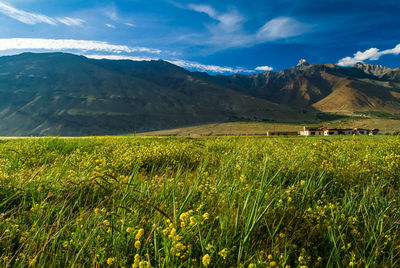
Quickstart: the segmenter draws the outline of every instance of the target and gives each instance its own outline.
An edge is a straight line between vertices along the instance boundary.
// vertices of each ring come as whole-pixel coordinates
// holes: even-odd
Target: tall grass
[[[111,266],[138,267],[201,267],[395,267],[400,265],[400,213],[399,209],[400,139],[396,137],[294,138],[228,137],[199,139],[175,138],[105,137],[101,138],[67,139],[53,138],[0,141],[0,266],[21,267]]]

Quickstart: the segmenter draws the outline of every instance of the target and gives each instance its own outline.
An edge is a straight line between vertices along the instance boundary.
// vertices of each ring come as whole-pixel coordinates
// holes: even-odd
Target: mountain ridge
[[[288,121],[301,119],[294,110],[262,99],[258,99],[212,83],[202,79],[187,70],[164,61],[139,62],[127,61],[95,60],[79,56],[62,53],[35,54],[28,53],[0,59],[0,135],[12,136],[29,135],[97,135],[129,133],[161,129],[185,125],[242,119],[247,120],[261,120],[272,121],[276,119]]]
[[[398,95],[400,87],[398,83],[400,77],[400,73],[397,69],[389,70],[379,77],[363,69],[352,67],[342,67],[331,64],[314,64],[309,65],[302,65],[276,72],[269,71],[259,74],[247,75],[234,75],[226,77],[218,76],[217,80],[226,85],[231,85],[237,90],[257,97],[264,98],[276,103],[304,108],[309,108],[313,107],[318,110],[324,112],[354,112],[374,109],[385,111],[393,111],[400,109],[400,105]],[[319,102],[328,97],[336,104],[330,103],[329,107],[337,107],[327,109]],[[365,98],[369,100],[367,105],[361,105],[356,99],[358,98]],[[340,98],[334,99],[332,95],[338,95],[337,92],[348,93],[352,94],[342,94]],[[359,103],[355,106],[349,105],[349,103]],[[326,99],[323,103],[327,104]]]
[[[341,67],[331,64],[310,64],[301,60],[299,65],[288,69],[276,72],[269,71],[262,73],[248,75],[238,74],[223,76],[189,71],[165,61],[97,60],[66,53],[24,53],[19,55],[0,57],[0,135],[6,136],[47,135],[92,135],[121,134],[150,131],[199,124],[237,120],[246,120],[276,122],[316,122],[319,113],[344,113],[360,111],[378,111],[393,112],[400,109],[400,70],[390,68],[381,73],[382,68]]]

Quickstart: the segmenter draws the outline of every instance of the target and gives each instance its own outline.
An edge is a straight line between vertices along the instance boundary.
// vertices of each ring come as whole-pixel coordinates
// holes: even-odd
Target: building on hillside
[[[354,133],[353,130],[354,129],[344,129],[334,128],[330,129],[326,128],[322,128],[324,129],[324,136],[341,135],[352,135]]]
[[[379,134],[379,129],[371,129],[373,130],[358,128],[354,128],[353,133],[357,135],[375,135]]]
[[[304,130],[299,132],[299,134],[302,136],[323,136],[324,134],[323,128],[319,127],[306,127],[306,126],[302,129]]]
[[[371,130],[359,128],[353,128],[355,129],[348,128],[344,129],[338,128],[327,128],[325,126],[321,127],[304,127],[303,131],[298,132],[302,136],[322,136],[343,135],[376,135],[379,133],[379,129],[373,129]]]

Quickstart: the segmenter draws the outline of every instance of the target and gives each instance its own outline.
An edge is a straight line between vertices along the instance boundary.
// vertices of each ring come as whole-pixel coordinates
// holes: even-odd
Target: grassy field
[[[168,137],[113,137],[66,139],[56,138],[0,140],[0,267],[11,267],[210,267],[398,267],[400,263],[400,184],[400,138],[392,136],[369,137],[285,138],[243,137],[174,138]]]

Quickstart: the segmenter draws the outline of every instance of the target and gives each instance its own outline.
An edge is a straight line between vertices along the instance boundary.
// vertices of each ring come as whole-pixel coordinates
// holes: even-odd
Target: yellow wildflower
[[[138,240],[137,240],[134,245],[137,250],[139,250],[141,245],[141,242]]]
[[[186,249],[186,246],[181,243],[179,243],[175,246],[177,251],[182,251]]]
[[[209,264],[210,266],[211,260],[211,258],[209,254],[207,254],[203,256],[202,261],[203,265],[207,267]]]
[[[218,253],[222,258],[223,256],[223,259],[227,259],[226,258],[229,252],[228,249],[225,248]]]
[[[208,252],[209,251],[213,248],[213,244],[212,246],[209,242],[205,248]]]
[[[138,232],[135,237],[136,240],[140,240],[140,239],[144,233],[144,229],[142,227]]]
[[[176,233],[176,229],[174,228],[172,228],[168,237],[169,239],[173,239],[171,238],[175,237]]]
[[[111,258],[108,258],[106,262],[107,262],[108,265],[112,265],[115,261],[115,258],[113,257],[109,257]]]

